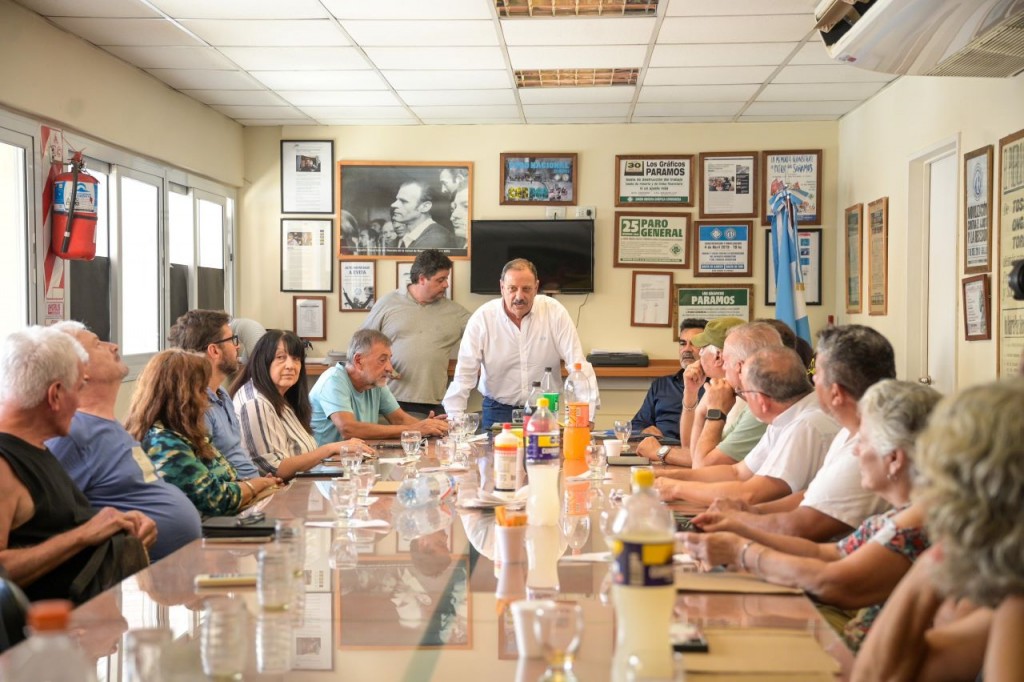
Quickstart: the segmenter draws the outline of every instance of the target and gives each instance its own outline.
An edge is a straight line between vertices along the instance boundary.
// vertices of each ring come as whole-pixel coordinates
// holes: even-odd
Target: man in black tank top
[[[66,435],[78,404],[78,394],[87,379],[87,354],[73,337],[51,329],[33,327],[8,335],[0,349],[0,563],[31,600],[47,598],[76,598],[71,585],[80,576],[98,546],[122,531],[150,546],[155,539],[155,523],[140,512],[123,513],[111,508],[93,509],[52,454],[44,446],[45,439]]]

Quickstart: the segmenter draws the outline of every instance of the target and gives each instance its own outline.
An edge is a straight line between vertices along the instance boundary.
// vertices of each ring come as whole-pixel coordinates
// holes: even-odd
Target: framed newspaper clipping
[[[694,155],[617,155],[616,162],[615,206],[692,207],[695,184],[693,163]]]

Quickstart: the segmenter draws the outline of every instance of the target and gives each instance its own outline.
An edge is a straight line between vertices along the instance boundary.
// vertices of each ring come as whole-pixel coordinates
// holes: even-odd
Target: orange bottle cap
[[[68,625],[73,604],[67,600],[41,600],[30,605],[27,616],[27,625],[37,632],[66,630]]]

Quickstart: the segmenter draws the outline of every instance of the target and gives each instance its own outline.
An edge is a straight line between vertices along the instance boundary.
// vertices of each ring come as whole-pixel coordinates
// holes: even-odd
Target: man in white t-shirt
[[[684,500],[709,504],[719,497],[736,498],[750,505],[777,499],[806,488],[820,467],[830,444],[839,429],[834,420],[822,411],[806,375],[806,369],[796,352],[781,345],[760,350],[745,361],[741,373],[742,394],[755,418],[769,425],[763,437],[744,460],[731,465],[720,465],[679,472],[685,475],[682,479],[659,477],[654,484],[664,500]]]
[[[887,508],[884,500],[862,487],[859,465],[854,454],[857,447],[859,426],[858,401],[870,386],[879,381],[895,377],[894,352],[889,342],[877,331],[859,324],[825,328],[820,332],[815,363],[814,385],[819,404],[843,427],[833,441],[821,469],[805,491],[795,493],[779,500],[750,507],[732,500],[716,500],[710,511],[695,518],[694,523],[706,531],[732,530],[733,522],[739,521],[747,526],[822,541],[848,534],[866,518]]]

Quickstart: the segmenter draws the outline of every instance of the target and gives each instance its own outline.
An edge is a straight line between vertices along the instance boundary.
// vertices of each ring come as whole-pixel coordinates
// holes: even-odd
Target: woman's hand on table
[[[727,565],[734,568],[737,563],[737,557],[743,544],[747,542],[745,538],[730,532],[718,532],[714,533],[680,533],[676,536],[683,544],[687,552],[702,564],[705,569],[721,565]]]

